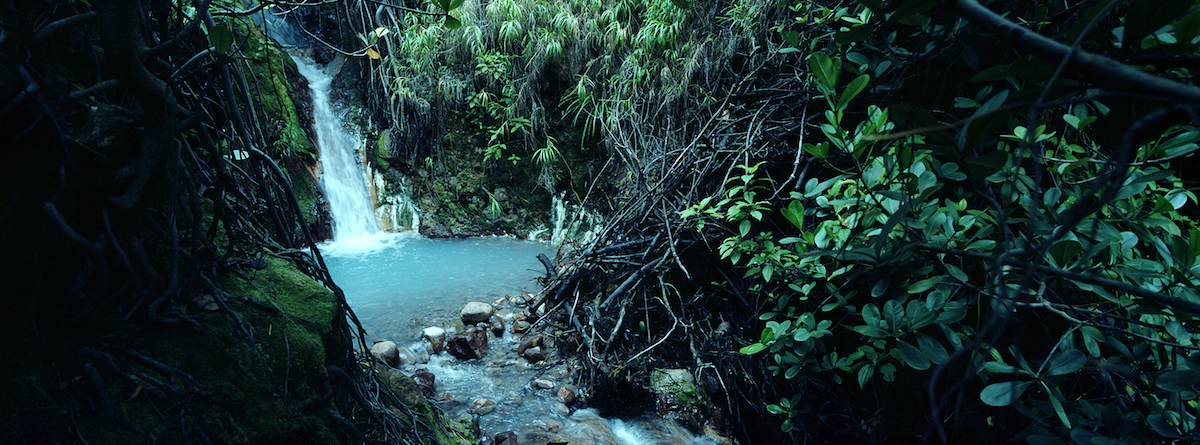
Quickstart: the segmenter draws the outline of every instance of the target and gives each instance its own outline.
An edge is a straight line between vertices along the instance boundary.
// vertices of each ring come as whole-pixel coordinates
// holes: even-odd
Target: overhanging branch
[[[1070,47],[1015,24],[973,0],[948,0],[948,5],[969,21],[980,27],[992,30],[1008,38],[1014,47],[1031,53],[1040,58],[1057,62],[1067,59],[1066,68],[1077,78],[1112,90],[1137,92],[1177,102],[1200,103],[1200,88],[1171,81],[1136,69],[1131,66],[1113,59],[1079,50],[1072,51]]]

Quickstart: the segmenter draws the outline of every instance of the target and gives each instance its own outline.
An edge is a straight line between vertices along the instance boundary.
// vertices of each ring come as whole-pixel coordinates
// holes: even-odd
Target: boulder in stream
[[[494,410],[496,405],[494,401],[486,398],[479,398],[470,405],[470,409],[476,413],[481,415],[485,415],[490,413]]]
[[[478,356],[473,348],[471,347],[469,339],[466,336],[460,335],[449,338],[447,346],[447,351],[453,356],[460,360],[468,360],[478,358]]]
[[[470,302],[465,305],[460,314],[462,321],[466,324],[471,324],[486,321],[494,314],[494,310],[491,304],[481,302]]]
[[[435,375],[429,372],[418,372],[412,375],[412,379],[419,385],[423,393],[427,396],[431,396],[436,392]]]
[[[535,347],[529,348],[524,351],[522,355],[528,362],[532,364],[536,364],[543,361],[547,359],[547,354],[543,351],[541,347]]]
[[[516,433],[512,431],[505,431],[495,435],[493,445],[518,445],[517,437]]]
[[[440,353],[444,349],[446,330],[440,327],[425,327],[422,332],[422,337],[430,343],[434,354]]]
[[[493,335],[499,338],[503,337],[505,329],[505,324],[502,318],[496,315],[492,315],[489,320],[489,327]]]
[[[371,348],[371,354],[378,358],[386,364],[393,367],[397,367],[401,365],[400,358],[400,351],[394,342],[390,341],[382,341],[374,344]]]

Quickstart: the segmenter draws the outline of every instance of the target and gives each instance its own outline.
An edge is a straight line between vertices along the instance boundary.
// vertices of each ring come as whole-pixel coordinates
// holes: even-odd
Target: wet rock
[[[512,431],[505,431],[495,435],[493,445],[518,445],[517,435]]]
[[[466,324],[472,324],[488,320],[494,313],[494,309],[490,304],[481,302],[470,302],[465,305],[460,314],[462,321]]]
[[[422,340],[412,344],[407,348],[401,348],[402,361],[409,364],[429,363],[428,362],[432,353],[432,345],[426,341]]]
[[[444,349],[446,332],[443,328],[437,327],[425,327],[422,332],[422,337],[430,343],[434,354],[440,353]]]
[[[488,337],[485,330],[476,328],[469,328],[465,334],[469,341],[469,345],[475,352],[478,357],[484,357],[488,351]]]
[[[412,379],[420,386],[423,393],[427,396],[431,396],[436,392],[435,375],[429,372],[418,372],[412,376]]]
[[[522,355],[525,359],[532,364],[536,364],[543,361],[547,359],[547,354],[543,351],[541,347],[533,347],[525,350]]]
[[[527,349],[533,347],[537,347],[542,346],[544,342],[544,338],[540,335],[525,339],[518,347],[517,351],[519,355],[523,355]]]
[[[554,382],[550,380],[546,379],[542,379],[533,379],[530,383],[531,388],[536,389],[552,389],[556,386]]]
[[[481,415],[485,415],[491,413],[495,408],[495,402],[489,399],[485,398],[481,398],[476,400],[470,405],[470,409],[475,412]]]
[[[681,423],[694,430],[700,430],[705,423],[705,419],[715,409],[709,401],[706,393],[700,389],[695,381],[691,372],[685,369],[659,369],[652,372],[650,377],[651,391],[656,395],[656,406],[660,414],[664,415]]]
[[[461,360],[468,360],[478,358],[478,356],[475,351],[471,346],[470,341],[467,336],[459,335],[450,338],[447,344],[447,351],[453,356]]]
[[[489,322],[489,327],[493,335],[499,338],[503,336],[505,329],[505,324],[502,318],[496,315],[491,315]]]
[[[576,398],[574,390],[572,388],[565,386],[559,388],[556,395],[559,401],[568,407],[574,405]]]
[[[515,320],[513,323],[513,332],[518,334],[523,333],[527,331],[531,328],[531,324],[524,320]]]
[[[400,366],[400,351],[394,342],[390,341],[382,341],[374,344],[371,349],[371,353],[389,366],[396,367]]]
[[[568,406],[560,402],[554,404],[553,409],[552,407],[554,413],[562,416],[566,416],[570,415],[570,410]]]

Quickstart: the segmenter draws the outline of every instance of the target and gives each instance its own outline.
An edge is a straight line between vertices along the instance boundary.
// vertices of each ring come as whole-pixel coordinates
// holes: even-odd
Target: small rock
[[[403,348],[401,351],[402,354],[408,352],[412,360],[410,363],[417,364],[424,363],[428,363],[432,353],[432,346],[429,342],[422,340],[412,343],[408,348]]]
[[[460,336],[450,338],[447,345],[448,352],[453,356],[461,360],[469,360],[479,357],[471,346],[470,341],[466,336]]]
[[[460,314],[462,321],[467,324],[471,324],[488,320],[494,313],[494,309],[490,304],[481,302],[470,302],[465,305]]]
[[[557,395],[558,400],[567,406],[571,406],[575,403],[576,399],[575,395],[574,390],[566,386],[564,386],[559,388],[556,395]]]
[[[371,349],[371,353],[385,363],[393,367],[398,367],[400,364],[400,353],[395,343],[391,341],[382,341],[374,344]]]
[[[525,350],[522,355],[529,362],[535,364],[543,361],[547,359],[547,354],[543,351],[541,347],[536,347],[536,346]]]
[[[513,333],[523,333],[527,331],[531,328],[531,324],[524,320],[517,320],[513,322]]]
[[[435,375],[428,372],[418,372],[412,376],[413,380],[421,387],[423,393],[427,396],[431,396],[436,392],[435,379]]]
[[[569,407],[562,403],[555,403],[553,407],[554,413],[563,416],[567,416],[571,413]]]
[[[547,379],[542,379],[534,379],[530,382],[530,386],[534,389],[552,389],[555,387],[555,383]]]
[[[540,335],[525,339],[518,347],[517,351],[519,355],[523,355],[526,350],[532,347],[537,347],[542,346],[544,342],[544,338]]]
[[[470,409],[475,412],[481,415],[485,415],[492,412],[495,408],[495,402],[489,399],[485,398],[481,398],[476,400],[470,405]]]
[[[425,327],[422,332],[422,337],[429,341],[434,354],[440,353],[444,349],[446,332],[443,328],[437,327]]]
[[[469,345],[475,352],[478,357],[482,358],[488,353],[488,338],[485,330],[474,328],[469,328],[466,333],[466,336],[469,340]]]
[[[512,431],[505,431],[495,435],[493,445],[517,445],[517,435]]]
[[[492,315],[490,318],[490,323],[489,327],[494,336],[499,338],[503,337],[505,329],[505,323],[500,317],[496,315]]]

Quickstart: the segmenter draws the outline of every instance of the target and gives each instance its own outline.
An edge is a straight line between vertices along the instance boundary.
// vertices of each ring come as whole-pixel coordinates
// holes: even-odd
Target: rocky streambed
[[[580,386],[578,368],[572,353],[578,346],[569,335],[543,328],[539,323],[532,323],[522,307],[530,295],[500,297],[490,302],[468,302],[456,318],[414,331],[411,339],[377,341],[371,352],[388,367],[380,370],[391,378],[400,375],[412,379],[452,418],[472,417],[477,421],[480,443],[545,445],[550,444],[713,444],[728,443],[722,438],[699,431],[689,431],[669,418],[649,413],[623,413],[633,418],[619,419],[602,417],[596,410],[589,408],[588,388]],[[689,390],[690,374],[664,371],[655,375],[669,376],[673,384],[658,385],[663,399],[683,399],[677,392]]]

